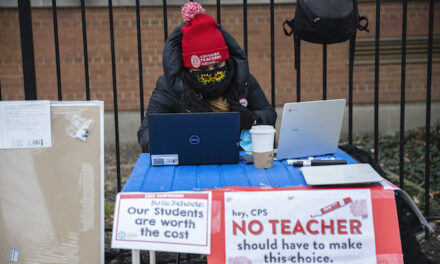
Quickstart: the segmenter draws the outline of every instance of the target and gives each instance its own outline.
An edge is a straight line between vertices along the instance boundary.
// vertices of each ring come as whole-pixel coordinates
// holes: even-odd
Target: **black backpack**
[[[367,31],[368,21],[367,17],[360,17],[358,11],[358,0],[298,0],[294,18],[283,22],[283,27],[286,35],[290,36],[293,33],[295,37],[312,43],[329,44],[343,42],[356,36],[356,29],[365,30]],[[291,28],[290,33],[286,28],[286,24]],[[366,21],[365,25],[360,24],[362,21]]]

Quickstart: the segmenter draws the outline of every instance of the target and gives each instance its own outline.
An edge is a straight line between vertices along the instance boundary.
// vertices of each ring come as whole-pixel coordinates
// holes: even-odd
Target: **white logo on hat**
[[[191,64],[192,64],[194,68],[199,68],[201,63],[201,62],[199,58],[197,55],[192,55],[191,58]]]
[[[243,107],[247,107],[248,103],[247,99],[245,98],[241,98],[239,101],[239,102]]]

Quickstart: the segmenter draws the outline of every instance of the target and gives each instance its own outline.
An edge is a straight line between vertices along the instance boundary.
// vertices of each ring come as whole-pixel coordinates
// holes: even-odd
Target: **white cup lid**
[[[257,126],[253,126],[250,130],[250,133],[255,134],[262,134],[275,133],[276,131],[273,126],[269,125],[255,125]]]

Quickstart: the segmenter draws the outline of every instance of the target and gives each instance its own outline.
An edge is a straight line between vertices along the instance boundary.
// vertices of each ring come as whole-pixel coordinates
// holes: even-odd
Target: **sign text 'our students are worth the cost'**
[[[158,250],[182,252],[208,254],[210,251],[210,226],[211,196],[210,192],[186,192],[182,193],[144,193],[122,194],[118,195],[115,207],[115,214],[113,230],[112,247],[119,248]]]

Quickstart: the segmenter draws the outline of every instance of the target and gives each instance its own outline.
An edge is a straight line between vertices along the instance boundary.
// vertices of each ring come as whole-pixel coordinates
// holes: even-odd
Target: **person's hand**
[[[238,104],[233,104],[235,105],[230,105],[229,110],[229,111],[234,112],[239,112],[240,114],[240,129],[250,129],[251,127],[255,122],[258,118],[258,116],[247,108],[243,106]]]

